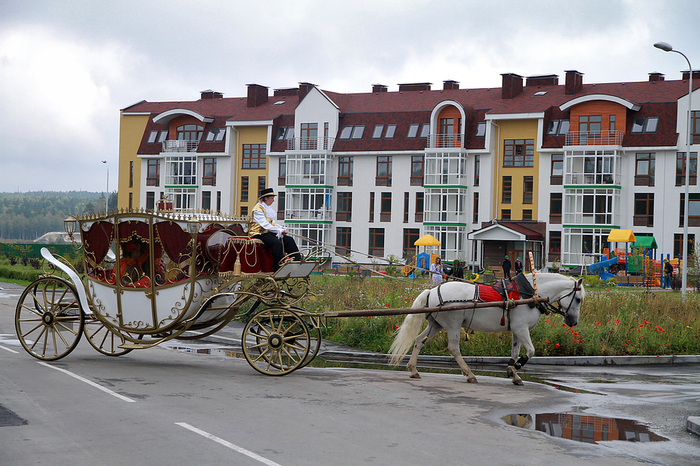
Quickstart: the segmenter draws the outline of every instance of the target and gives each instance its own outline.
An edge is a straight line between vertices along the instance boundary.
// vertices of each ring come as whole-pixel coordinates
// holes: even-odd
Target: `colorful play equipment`
[[[414,246],[416,246],[416,271],[422,274],[428,273],[431,265],[438,256],[439,258],[439,248],[442,243],[430,234],[426,234],[414,242]]]
[[[598,275],[600,279],[604,281],[611,278],[614,278],[615,275],[610,272],[609,269],[610,266],[618,263],[619,259],[618,257],[614,257],[610,259],[597,262],[593,264],[589,265],[589,270],[591,274]]]

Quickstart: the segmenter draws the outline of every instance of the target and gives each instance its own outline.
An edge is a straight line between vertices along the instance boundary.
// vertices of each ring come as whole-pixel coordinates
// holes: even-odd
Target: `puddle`
[[[667,441],[668,439],[650,431],[647,425],[628,419],[602,417],[593,415],[562,413],[543,413],[539,414],[516,414],[508,415],[502,418],[507,424],[522,428],[541,431],[551,436],[587,443],[598,444],[599,442],[617,440],[635,442],[646,442]]]
[[[187,346],[172,345],[166,344],[161,344],[160,346],[181,352],[188,353],[203,354],[237,358],[244,358],[242,351],[233,351],[229,349],[223,349],[220,347],[209,347]]]

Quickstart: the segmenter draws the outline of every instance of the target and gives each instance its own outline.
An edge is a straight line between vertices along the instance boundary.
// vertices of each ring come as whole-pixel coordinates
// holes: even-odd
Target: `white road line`
[[[231,340],[229,341],[240,343],[240,341],[242,340],[233,338],[217,335],[216,334],[216,338],[227,340]],[[193,331],[191,330],[184,333],[192,333],[198,335],[202,335],[204,332]]]
[[[175,424],[216,442],[235,451],[243,454],[268,466],[281,466],[280,464],[265,458],[257,454],[229,442],[183,422],[179,422]]]
[[[0,349],[2,349],[15,354],[18,354],[18,352],[6,347],[2,346],[0,346]]]
[[[38,364],[51,368],[66,374],[89,385],[124,401],[129,402],[135,402],[137,401],[127,397],[119,394],[109,389],[89,380],[82,377],[67,370],[53,366],[44,362],[38,362]]]

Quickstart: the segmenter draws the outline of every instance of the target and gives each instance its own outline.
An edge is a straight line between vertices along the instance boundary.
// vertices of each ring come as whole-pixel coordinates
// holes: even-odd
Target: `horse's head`
[[[585,296],[585,290],[582,284],[583,279],[571,279],[572,287],[570,290],[564,292],[561,298],[559,298],[560,307],[564,320],[565,324],[571,327],[577,325],[579,317],[581,305]]]

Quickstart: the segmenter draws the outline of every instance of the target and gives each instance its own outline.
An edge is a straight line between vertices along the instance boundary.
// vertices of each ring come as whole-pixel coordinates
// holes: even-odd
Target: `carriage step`
[[[120,347],[118,348],[127,349],[144,349],[149,348],[155,346],[154,344],[146,344],[130,343],[126,343],[118,346]]]

